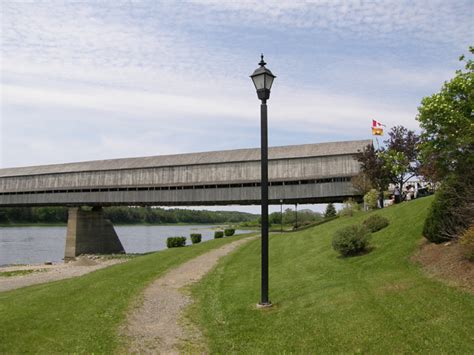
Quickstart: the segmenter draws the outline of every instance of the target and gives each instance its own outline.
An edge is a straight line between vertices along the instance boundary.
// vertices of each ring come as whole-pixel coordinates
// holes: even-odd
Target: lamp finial
[[[261,61],[259,63],[260,66],[263,67],[267,64],[264,60],[264,56],[262,52],[261,57]]]

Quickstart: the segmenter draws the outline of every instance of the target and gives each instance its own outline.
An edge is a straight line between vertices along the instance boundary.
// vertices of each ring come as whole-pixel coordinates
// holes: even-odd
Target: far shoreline
[[[126,224],[120,223],[114,224],[113,223],[114,227],[121,226],[186,226],[199,225],[206,226],[204,225],[220,227],[221,226],[231,226],[237,229],[251,229],[251,227],[241,227],[236,224],[232,222],[208,223],[191,222],[187,223],[183,222],[177,223],[134,223]],[[10,223],[6,224],[0,224],[0,228],[19,227],[67,227],[67,223]]]

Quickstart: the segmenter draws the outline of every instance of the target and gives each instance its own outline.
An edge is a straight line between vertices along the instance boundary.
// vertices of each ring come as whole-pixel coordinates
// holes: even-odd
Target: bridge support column
[[[77,207],[69,208],[65,253],[65,260],[72,260],[77,256],[83,254],[102,254],[125,253],[124,249],[117,235],[111,222],[103,218],[103,212],[101,207],[95,207],[89,212]]]

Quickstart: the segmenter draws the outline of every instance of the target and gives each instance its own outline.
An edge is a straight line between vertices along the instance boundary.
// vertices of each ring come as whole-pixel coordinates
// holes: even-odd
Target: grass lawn
[[[365,255],[341,259],[331,246],[332,235],[336,229],[364,220],[369,214],[360,213],[352,217],[346,217],[300,232],[272,236],[270,240],[270,298],[275,306],[267,310],[257,310],[255,306],[260,297],[260,240],[253,241],[221,260],[219,266],[191,289],[196,302],[189,312],[191,319],[199,325],[208,339],[210,353],[289,353],[324,353],[345,352],[396,353],[413,352],[474,354],[474,296],[427,277],[419,267],[409,260],[420,241],[423,222],[432,197],[408,202],[372,213],[380,214],[390,219],[390,226],[372,235],[373,250]]]
[[[206,242],[191,247],[170,249],[132,259],[126,263],[117,265],[76,278],[0,293],[0,353],[23,353],[27,352],[38,353],[112,353],[121,345],[118,336],[118,328],[123,320],[130,304],[150,282],[171,268],[212,249],[244,237],[235,236]]]

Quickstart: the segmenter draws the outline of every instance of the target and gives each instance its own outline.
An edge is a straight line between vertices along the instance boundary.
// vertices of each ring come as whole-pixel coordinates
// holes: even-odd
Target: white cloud
[[[416,39],[428,41],[442,41],[446,43],[454,41],[465,41],[468,33],[471,33],[473,6],[472,2],[468,2],[456,0],[447,2],[441,0],[419,1],[397,0],[369,1],[301,0],[276,1],[268,0],[253,0],[231,1],[209,0],[192,0],[192,2],[201,6],[211,12],[218,12],[227,11],[228,15],[224,20],[269,27],[276,25],[317,30],[322,29],[335,33],[346,35],[350,32],[355,35],[376,38],[387,38],[386,35],[392,35],[409,34],[410,39]]]
[[[281,53],[272,66],[278,76],[269,105],[271,127],[280,131],[289,131],[297,144],[303,134],[346,139],[366,137],[371,119],[376,118],[390,126],[400,123],[415,130],[416,99],[408,100],[402,97],[407,92],[430,92],[449,77],[452,64],[443,66],[421,63],[416,66],[397,57],[367,59],[367,55],[358,56],[334,45],[335,56],[312,58],[314,47],[304,48],[318,32],[322,36],[334,34],[351,39],[358,37],[375,38],[382,41],[400,37],[406,42],[420,37],[438,44],[448,39],[458,45],[468,22],[457,1],[455,5],[387,2],[382,6],[370,3],[291,1],[268,2],[262,1],[194,1],[179,3],[87,3],[2,3],[2,94],[2,155],[7,165],[21,165],[39,162],[95,159],[99,150],[100,158],[189,151],[247,146],[258,123],[258,101],[247,76],[255,66],[255,42],[274,41],[270,52]],[[88,130],[61,139],[48,135],[48,130],[63,135],[68,132],[64,117],[75,117],[78,126],[94,125],[95,140],[91,142]],[[298,53],[292,53],[279,43],[281,33],[295,30],[294,39],[303,41]],[[38,114],[44,131],[32,132],[31,127],[37,124]],[[307,55],[299,63],[295,58],[299,54]],[[212,141],[212,134],[226,139]],[[316,81],[310,76],[318,74],[322,80]],[[235,131],[243,136],[231,139]],[[179,139],[169,138],[170,133],[178,135]],[[317,60],[326,60],[319,68]],[[223,39],[213,37],[217,32]],[[148,128],[154,135],[144,133]],[[273,32],[275,37],[264,37]],[[127,132],[118,131],[117,125]]]

